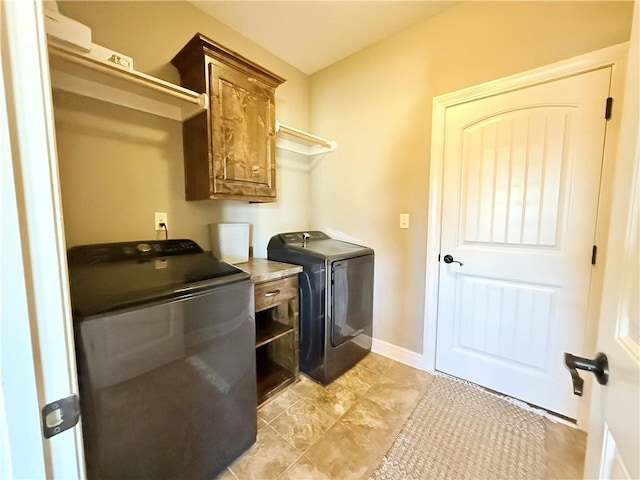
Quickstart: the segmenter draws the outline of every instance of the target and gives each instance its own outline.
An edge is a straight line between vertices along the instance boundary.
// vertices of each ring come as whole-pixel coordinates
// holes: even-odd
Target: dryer
[[[300,265],[304,268],[299,275],[298,282],[300,305],[299,353],[301,371],[324,385],[328,384],[351,368],[370,352],[372,340],[373,284],[374,280],[374,251],[367,247],[334,239],[319,231],[281,233],[272,237],[268,245],[268,259]]]

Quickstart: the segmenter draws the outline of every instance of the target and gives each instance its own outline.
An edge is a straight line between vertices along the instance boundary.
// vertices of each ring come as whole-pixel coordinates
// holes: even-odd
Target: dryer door
[[[332,345],[336,347],[366,330],[370,332],[372,321],[373,299],[373,284],[374,264],[373,255],[367,255],[333,262],[331,268],[331,295],[330,300],[331,306],[330,331]]]

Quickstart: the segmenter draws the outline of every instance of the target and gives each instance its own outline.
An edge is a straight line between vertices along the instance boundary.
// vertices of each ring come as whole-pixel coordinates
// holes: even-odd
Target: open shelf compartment
[[[293,327],[274,321],[266,319],[265,321],[256,322],[256,347],[260,347],[293,331]]]
[[[280,365],[273,360],[269,358],[265,347],[258,348],[257,352],[257,402],[259,406],[271,397],[279,392],[295,381],[296,377],[295,373]]]

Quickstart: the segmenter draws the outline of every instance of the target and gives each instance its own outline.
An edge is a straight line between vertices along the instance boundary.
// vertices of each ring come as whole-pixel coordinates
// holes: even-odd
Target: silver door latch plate
[[[71,428],[77,424],[80,416],[80,412],[79,399],[78,395],[75,394],[70,396],[48,404],[42,409],[42,420],[43,434],[45,438],[49,438]]]

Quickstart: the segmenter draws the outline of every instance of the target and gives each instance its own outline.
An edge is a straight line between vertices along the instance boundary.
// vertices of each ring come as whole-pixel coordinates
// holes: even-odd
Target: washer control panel
[[[73,247],[68,251],[68,260],[70,265],[76,266],[139,260],[141,259],[203,253],[202,249],[196,242],[186,239],[177,239],[173,240],[125,242],[85,245]]]

